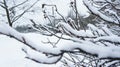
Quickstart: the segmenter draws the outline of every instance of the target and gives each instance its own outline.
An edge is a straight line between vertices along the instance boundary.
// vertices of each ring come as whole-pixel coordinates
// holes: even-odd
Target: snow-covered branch
[[[92,32],[88,30],[84,31],[86,30],[81,30],[79,31],[72,28],[68,23],[60,22],[58,25],[59,28],[62,28],[60,29],[62,33],[63,32],[66,34],[70,35],[71,37],[71,35],[76,37],[87,38],[95,38],[95,37],[92,33]]]
[[[83,53],[89,54],[90,55],[95,56],[99,58],[114,59],[118,59],[116,60],[120,59],[120,47],[116,46],[112,45],[114,46],[107,46],[107,47],[99,45],[96,45],[96,43],[92,42],[88,40],[89,41],[82,40],[78,40],[81,42],[74,42],[70,40],[63,40],[62,44],[60,41],[56,46],[56,47],[46,45],[42,44],[44,43],[36,44],[30,40],[22,34],[18,32],[9,26],[3,23],[0,23],[0,33],[11,37],[23,43],[30,48],[25,48],[25,47],[21,49],[27,54],[27,58],[39,63],[45,63],[49,64],[58,62],[62,57],[63,54],[69,52],[74,53],[74,50],[78,50]],[[67,24],[64,24],[67,30],[69,28]],[[104,40],[102,39],[106,40],[103,38],[100,38],[96,39],[96,41],[101,39]],[[119,37],[117,38],[116,36],[116,39],[119,39]],[[110,40],[113,41],[115,40]]]
[[[119,3],[120,5],[119,1],[120,2],[119,0],[117,0],[114,2],[110,1],[112,0],[105,0],[103,1],[99,0],[101,1],[96,0],[98,1],[94,0],[83,0],[84,3],[89,10],[94,14],[98,16],[104,20],[108,22],[110,22],[114,24],[119,25],[120,21],[120,17],[118,13],[119,13],[119,9],[120,9],[118,6],[120,6]],[[108,9],[108,7],[109,7],[109,8]]]

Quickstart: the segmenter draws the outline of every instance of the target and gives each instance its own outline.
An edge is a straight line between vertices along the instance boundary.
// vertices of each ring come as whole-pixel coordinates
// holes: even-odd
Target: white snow
[[[0,66],[3,67],[26,67],[26,60],[24,59],[25,55],[25,52],[24,54],[22,50],[21,52],[21,48],[23,44],[19,42],[12,38],[2,35],[0,35]]]
[[[3,35],[0,35],[0,66],[3,67],[60,67],[61,65],[61,63],[59,62],[56,64],[52,64],[50,65],[37,63],[28,59],[24,58],[26,57],[26,54],[21,50],[24,45],[16,40],[7,36]],[[28,35],[32,37],[33,38],[30,38],[34,40],[35,38],[38,42],[39,40],[38,35],[32,34],[26,34],[26,37]],[[45,39],[44,37],[42,40]],[[42,59],[41,56],[40,58]],[[34,37],[35,36],[37,37]]]
[[[44,54],[45,53],[51,53],[51,55],[54,54],[59,54],[63,52],[63,50],[67,52],[68,51],[72,51],[76,49],[80,49],[88,53],[98,55],[99,58],[104,58],[108,57],[113,58],[120,58],[120,47],[112,46],[107,47],[103,46],[97,45],[89,41],[87,41],[76,39],[76,41],[75,42],[66,40],[60,40],[56,46],[55,48],[49,43],[45,44],[45,43],[50,41],[51,42],[57,42],[58,38],[54,37],[55,36],[49,37],[51,36],[45,36],[38,34],[31,33],[29,34],[22,34],[18,32],[12,28],[7,25],[3,23],[0,23],[0,33],[4,35],[1,35],[0,36],[0,63],[1,67],[58,67],[60,66],[60,62],[59,62],[56,64],[49,65],[41,64],[42,63],[53,63],[57,61],[61,56],[61,55],[50,57]],[[60,23],[59,25],[63,26],[66,32],[71,33],[78,36],[93,37],[95,37],[94,36],[91,31],[87,30],[86,31],[86,32],[82,30],[83,31],[78,31],[73,29],[66,23]],[[69,4],[68,1],[64,0],[64,1],[62,0],[59,2],[55,0],[51,0],[52,4],[56,4],[59,9],[60,12],[64,15],[66,16],[68,11],[65,11],[68,10],[68,6],[65,6]],[[94,41],[102,40],[106,40],[115,42],[119,42],[120,38],[117,36],[113,36],[113,34],[106,28],[103,29],[111,36],[109,36],[96,38]],[[91,6],[91,4],[87,6],[95,13],[99,15],[103,18],[106,18],[107,20],[112,22],[113,20],[105,16],[97,11],[98,10],[88,6]],[[37,20],[37,22],[39,22],[39,18],[43,19],[43,17],[38,17],[41,16],[41,12],[37,15],[35,14],[31,14],[31,15],[35,15],[33,19]],[[31,59],[33,59],[40,62],[39,64],[27,59],[25,59],[25,55],[26,56]],[[100,30],[98,29],[91,25],[88,25],[93,28],[93,32],[94,31]],[[25,17],[26,15],[27,19],[31,19],[32,18],[27,16],[31,16],[28,14],[27,14],[23,17]],[[23,43],[25,43],[29,46],[27,47],[22,47],[24,44]],[[89,4],[89,2],[85,2],[88,0],[84,0],[85,4]],[[22,50],[20,49],[24,49],[26,51],[26,55]],[[63,7],[67,10],[65,10],[63,12]],[[46,2],[48,1],[49,4],[49,1],[47,0],[43,1]],[[40,23],[44,22],[45,21],[40,21]],[[33,48],[36,50],[30,50]],[[20,21],[24,22],[23,21],[23,20],[19,20]],[[29,22],[25,20],[24,20],[25,22]],[[9,37],[8,36],[12,36],[14,37]],[[31,46],[32,48],[31,48],[28,47]],[[80,8],[81,9],[84,7]],[[5,36],[6,35],[9,35],[7,36]],[[75,40],[74,37],[73,39]],[[79,40],[79,44],[78,42]],[[24,42],[22,43],[20,42]],[[64,2],[66,3],[63,3]],[[84,11],[83,12],[84,14]],[[81,13],[82,15],[82,12]],[[16,39],[18,40],[15,40]]]
[[[64,51],[72,51],[76,49],[79,49],[91,54],[98,55],[99,58],[104,58],[108,57],[113,58],[120,58],[120,47],[116,46],[110,46],[108,47],[97,45],[89,41],[79,40],[79,42],[75,41],[77,42],[75,42],[68,40],[60,40],[56,46],[55,48],[49,45],[51,45],[49,42],[48,45],[47,45],[42,42],[41,43],[41,38],[43,40],[42,38],[46,38],[47,37],[49,38],[49,36],[44,37],[45,36],[37,36],[37,38],[34,38],[29,37],[29,35],[26,35],[26,36],[16,31],[12,28],[5,24],[1,23],[0,26],[1,29],[4,29],[2,30],[0,30],[0,33],[7,35],[11,35],[12,36],[18,40],[22,42],[26,43],[27,46],[30,46],[30,52],[29,51],[29,50],[25,48],[25,49],[23,48],[26,52],[28,58],[39,61],[39,62],[44,63],[42,62],[46,63],[50,63],[55,62],[58,60],[59,60],[59,59],[61,55],[58,54],[62,53]],[[48,55],[44,55],[43,53],[47,53],[52,55],[56,54],[54,55],[58,55],[59,56],[53,56],[51,59]],[[39,39],[40,37],[39,41],[40,39],[40,42],[38,43],[35,42],[38,37]],[[42,59],[38,57],[43,57],[47,59]],[[31,50],[31,49],[35,49],[37,51]],[[49,58],[48,61],[44,61],[47,60],[48,57]],[[15,34],[17,33],[18,35]],[[34,35],[36,35],[35,33]],[[32,53],[33,52],[35,53]],[[39,52],[41,53],[38,53]]]
[[[89,9],[95,14],[99,16],[105,20],[113,23],[119,24],[119,22],[110,17],[106,16],[106,15],[99,11],[99,9],[92,5],[92,2],[88,0],[83,0],[84,3],[88,8]]]
[[[118,43],[120,43],[120,37],[119,37],[115,35],[111,36],[107,36],[99,37],[93,40],[96,41],[109,41],[115,43],[113,42]]]
[[[22,23],[20,22],[14,23],[14,26],[21,25],[33,24],[28,20],[31,19],[32,19],[36,21],[36,23],[43,24],[47,24],[48,23],[45,19],[43,15],[42,9],[43,11],[42,6],[42,4],[45,4],[56,5],[58,9],[58,12],[62,15],[66,17],[68,16],[68,13],[70,9],[70,0],[58,0],[60,1],[56,0],[41,0],[37,3],[36,4],[32,9],[29,10],[35,10],[35,12],[33,13],[29,12],[24,14],[23,17],[22,17],[17,21],[22,21]],[[79,14],[84,17],[88,17],[89,15],[88,10],[83,4],[82,0],[77,0],[77,3]],[[30,1],[25,4],[25,5],[29,6],[29,5],[34,3],[36,0],[28,0]],[[47,10],[50,15],[52,14],[51,9],[52,11],[51,7],[47,7],[47,8],[46,12]],[[22,10],[17,9],[17,15],[18,15],[24,11]],[[60,16],[56,15],[56,17],[60,18]],[[19,2],[18,0],[17,3],[19,3],[23,1],[23,0],[21,1]]]
[[[59,26],[60,24],[61,28],[62,26],[65,31],[66,32],[71,33],[76,36],[85,37],[94,37],[94,36],[90,30],[85,30],[87,31],[83,30],[78,31],[73,29],[69,24],[62,22],[61,22],[57,25]]]
[[[94,25],[93,24],[89,24],[86,26],[88,26],[90,30],[94,33],[95,37],[97,35],[98,36],[105,35],[104,31],[98,28]]]

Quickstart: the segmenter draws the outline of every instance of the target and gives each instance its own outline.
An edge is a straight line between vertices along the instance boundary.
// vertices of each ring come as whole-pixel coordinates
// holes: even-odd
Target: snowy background
[[[25,58],[26,55],[21,49],[24,45],[16,40],[12,38],[8,37],[4,35],[0,35],[0,67],[59,67],[61,66],[61,62],[59,62],[56,64],[49,64],[51,65],[37,63],[33,61],[29,60]],[[37,21],[39,23],[40,23],[44,24],[45,20],[43,19],[42,8],[41,9],[42,4],[53,4],[57,5],[58,9],[59,7],[59,12],[65,16],[67,16],[67,12],[68,14],[70,0],[58,0],[60,1],[54,0],[41,0],[33,7],[38,8],[40,9],[36,9],[37,13],[32,13],[34,14],[29,13],[24,15],[25,16],[17,21],[22,21],[22,24],[21,22],[16,24],[21,25],[31,24],[30,23],[30,21],[25,20],[27,19],[33,19]],[[41,41],[42,39],[43,41],[47,39],[48,38],[46,38],[39,34],[38,35],[31,33],[30,34],[26,34],[24,35],[29,36],[30,40],[31,38],[33,42],[34,41],[37,43]],[[82,7],[84,7],[82,3],[82,0],[78,0],[81,1],[79,5],[80,6],[81,14],[84,15],[88,12],[85,11],[88,9],[84,8]],[[23,0],[16,0],[17,3],[21,2]],[[34,2],[34,0],[32,0],[28,3],[30,4]],[[1,9],[0,12],[1,10],[1,12],[5,10]],[[3,18],[0,19],[2,22],[3,20]],[[56,40],[55,38],[52,40]],[[6,20],[5,18],[4,20]]]
[[[80,16],[84,18],[89,16],[89,12],[86,8],[90,9],[94,14],[99,16],[106,21],[103,21],[99,18],[95,21],[98,22],[103,25],[101,27],[98,23],[98,28],[96,25],[92,24],[86,24],[87,30],[83,30],[75,29],[70,25],[76,25],[71,23],[75,21],[74,20],[66,18],[71,9],[70,8],[70,2],[73,0],[58,0],[60,1],[54,0],[41,0],[31,9],[30,10],[34,12],[29,12],[29,11],[22,16],[18,21],[13,24],[13,28],[9,27],[8,25],[4,24],[8,20],[1,13],[0,17],[0,34],[4,34],[5,35],[0,35],[0,66],[3,67],[64,67],[64,66],[61,61],[61,60],[58,62],[56,61],[62,58],[61,57],[63,58],[66,53],[73,52],[74,54],[74,51],[79,50],[82,52],[86,54],[86,53],[92,55],[93,57],[92,61],[94,62],[93,60],[97,61],[96,57],[101,59],[102,58],[113,58],[117,59],[120,58],[120,46],[119,48],[120,40],[119,42],[120,38],[118,35],[115,35],[116,33],[111,32],[107,26],[107,25],[108,24],[104,25],[104,22],[109,22],[116,23],[116,25],[120,24],[118,23],[120,19],[118,15],[115,13],[115,15],[119,18],[113,17],[115,18],[112,18],[108,16],[104,13],[101,13],[94,5],[93,7],[92,1],[84,0],[84,3],[87,7],[84,6],[82,0],[77,0],[77,8],[80,15]],[[66,23],[62,21],[55,26],[57,26],[56,29],[59,29],[59,32],[62,32],[61,36],[63,39],[60,38],[60,34],[61,33],[57,34],[51,33],[51,29],[50,31],[43,26],[45,30],[44,30],[38,31],[43,33],[44,32],[50,33],[56,35],[54,36],[44,36],[41,34],[37,32],[33,33],[20,33],[13,29],[14,27],[15,26],[31,24],[30,19],[34,20],[36,23],[41,24],[43,24],[41,26],[48,23],[48,21],[44,19],[42,6],[42,4],[49,4],[56,5],[61,15],[64,16],[68,23]],[[50,16],[51,13],[51,8],[45,7],[44,9],[45,9]],[[28,6],[34,3],[36,1],[31,0],[26,4],[24,5]],[[53,63],[57,62],[56,64],[45,64],[37,63],[33,61],[31,60],[33,60],[44,63]],[[9,2],[8,3],[9,7],[12,6],[10,0],[5,0]],[[53,46],[53,42],[56,42],[59,41],[56,46],[56,47]],[[25,10],[20,10],[16,9],[18,13],[20,13]],[[0,8],[0,12],[5,12],[4,10]],[[55,17],[59,18],[61,17],[56,14]],[[16,2],[20,3],[20,0],[16,0]],[[95,63],[90,62],[90,64],[92,64],[94,65]],[[80,57],[87,57],[81,55]],[[71,63],[70,62],[70,66],[73,67]],[[78,27],[79,28],[79,24],[76,24]],[[119,60],[118,60],[114,62],[119,62]],[[114,13],[116,11],[112,12],[110,13]],[[62,37],[62,34],[65,34],[65,36],[63,35]],[[87,60],[86,62],[87,62],[91,60]],[[8,36],[12,36],[13,37],[8,37]],[[73,64],[75,67],[76,61],[75,64]],[[114,7],[117,9],[120,9],[118,8]],[[80,65],[83,63],[79,63]],[[27,58],[24,57],[28,56],[27,57]],[[108,65],[110,65],[109,62]],[[109,0],[108,3],[110,2]],[[33,29],[32,25],[31,26]],[[52,29],[53,31],[53,26]],[[120,31],[115,31],[118,32]],[[69,23],[68,21],[69,19]],[[66,37],[66,41],[65,39]]]

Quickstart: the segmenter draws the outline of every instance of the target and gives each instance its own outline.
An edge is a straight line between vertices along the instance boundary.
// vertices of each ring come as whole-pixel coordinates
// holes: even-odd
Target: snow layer
[[[45,64],[37,63],[33,61],[29,60],[25,58],[26,56],[26,55],[21,49],[23,48],[24,44],[12,38],[8,37],[4,35],[0,35],[0,67],[60,67],[62,63],[60,62],[59,62],[56,64]],[[40,36],[43,41],[45,38],[42,38],[41,35],[34,34],[30,33],[32,34],[25,34],[25,36],[30,36],[31,39],[36,40],[34,39],[38,40],[36,42],[40,41],[39,40],[38,36],[39,37]],[[54,40],[56,39],[51,39]],[[38,58],[40,58],[39,56]]]
[[[73,29],[69,24],[62,22],[61,22],[57,25],[62,27],[64,27],[62,28],[66,31],[65,32],[71,33],[76,36],[85,37],[94,37],[94,36],[90,30],[85,30],[87,31],[83,30],[78,31]]]
[[[1,28],[0,33],[1,33],[5,35],[12,36],[12,37],[17,39],[19,41],[25,43],[23,44],[27,46],[31,48],[29,49],[34,49],[29,51],[28,49],[24,48],[23,48],[26,52],[24,53],[26,53],[28,58],[39,61],[41,63],[49,63],[53,62],[53,63],[57,61],[55,60],[59,60],[60,56],[62,56],[62,54],[61,53],[72,51],[76,49],[79,49],[83,51],[92,55],[96,55],[100,58],[120,58],[120,47],[116,46],[110,46],[108,47],[97,45],[89,41],[84,41],[80,40],[80,42],[75,42],[68,40],[60,40],[56,46],[56,48],[49,45],[52,45],[48,43],[48,45],[47,45],[43,43],[37,43],[33,42],[36,40],[33,41],[29,38],[31,37],[26,37],[22,34],[21,34],[18,32],[14,30],[14,29],[3,23],[0,24],[0,30]],[[53,57],[49,57],[50,54]],[[39,57],[44,57],[44,59],[43,59]],[[47,54],[49,55],[44,55],[44,53]],[[39,38],[43,38],[42,36],[40,37]],[[48,60],[48,61],[45,60],[49,59]],[[41,42],[41,39],[40,40],[40,42]],[[17,32],[17,36],[16,34]],[[54,56],[55,55],[57,56]]]
[[[94,6],[93,5],[91,1],[87,0],[83,0],[84,3],[90,11],[96,15],[100,16],[100,17],[109,22],[110,22],[114,23],[119,24],[119,22],[115,20],[114,19],[107,16],[99,11],[99,9]]]

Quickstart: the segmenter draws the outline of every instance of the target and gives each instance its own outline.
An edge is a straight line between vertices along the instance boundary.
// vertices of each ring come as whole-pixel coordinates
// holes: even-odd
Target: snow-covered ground
[[[20,49],[25,45],[12,38],[8,37],[4,35],[0,35],[0,67],[61,67],[61,62],[59,62],[56,64],[52,64],[46,65],[48,64],[43,64],[37,63],[28,59],[25,58],[26,54],[25,56],[25,53]],[[41,41],[41,40],[45,41],[46,37],[39,34],[38,34],[28,33],[30,34],[25,34],[25,35],[37,43]],[[53,36],[52,40],[55,40]]]

